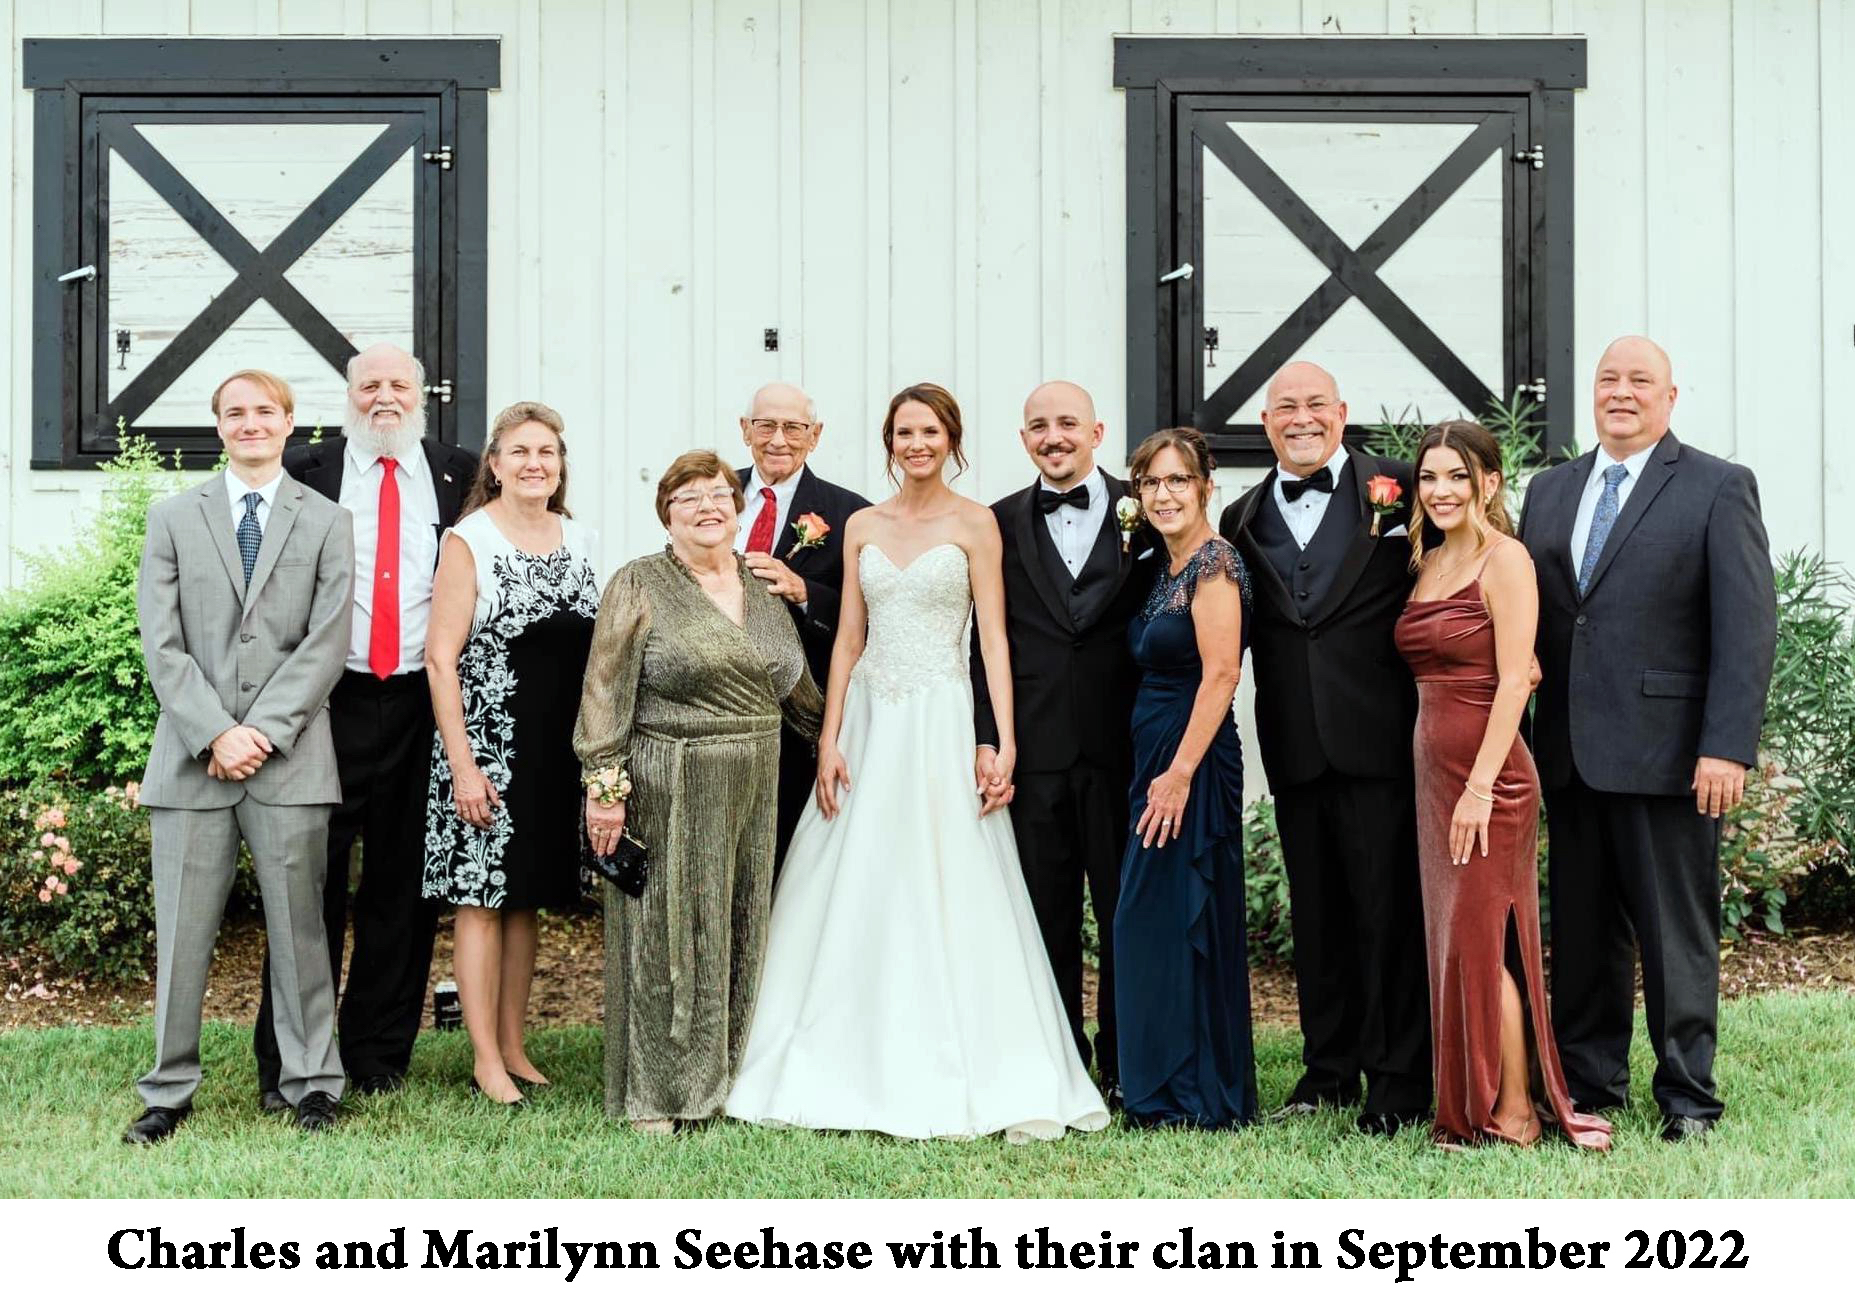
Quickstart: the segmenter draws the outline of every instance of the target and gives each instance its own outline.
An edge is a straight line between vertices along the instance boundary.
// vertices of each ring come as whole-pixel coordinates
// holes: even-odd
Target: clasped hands
[[[259,729],[238,723],[213,739],[207,770],[209,776],[222,781],[243,781],[254,775],[273,751],[273,744]]]

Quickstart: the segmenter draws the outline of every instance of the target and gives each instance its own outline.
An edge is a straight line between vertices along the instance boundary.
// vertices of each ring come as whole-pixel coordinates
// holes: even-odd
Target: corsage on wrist
[[[627,772],[620,766],[611,766],[584,777],[583,784],[588,793],[601,807],[610,808],[627,800],[632,790],[632,782]]]

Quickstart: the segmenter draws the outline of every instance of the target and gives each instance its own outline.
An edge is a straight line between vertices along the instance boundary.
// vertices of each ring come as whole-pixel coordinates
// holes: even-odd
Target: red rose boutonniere
[[[1403,492],[1401,485],[1391,476],[1380,474],[1372,477],[1367,484],[1368,503],[1374,514],[1371,536],[1379,537],[1381,520],[1395,512],[1402,498]]]
[[[793,526],[798,540],[783,559],[789,562],[800,550],[820,546],[830,531],[830,525],[815,512],[807,512],[799,517]]]

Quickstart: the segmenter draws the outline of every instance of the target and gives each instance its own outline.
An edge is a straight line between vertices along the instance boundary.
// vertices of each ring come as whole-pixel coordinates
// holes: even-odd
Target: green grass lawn
[[[1855,996],[1828,993],[1747,998],[1724,1005],[1719,1080],[1730,1105],[1727,1120],[1708,1142],[1676,1146],[1661,1143],[1648,1087],[1652,1066],[1638,1026],[1633,1107],[1616,1119],[1617,1145],[1609,1155],[1584,1154],[1556,1141],[1528,1153],[1495,1147],[1457,1155],[1436,1151],[1414,1130],[1390,1142],[1360,1137],[1344,1113],[1224,1135],[1108,1131],[1019,1148],[999,1142],[910,1142],[870,1136],[771,1131],[723,1121],[666,1140],[638,1136],[602,1116],[599,1029],[567,1028],[537,1034],[532,1052],[559,1084],[534,1107],[512,1116],[465,1093],[469,1049],[463,1035],[422,1035],[410,1085],[394,1097],[351,1101],[336,1132],[310,1137],[256,1113],[247,1029],[223,1023],[206,1028],[206,1079],[193,1116],[173,1141],[152,1150],[128,1148],[118,1135],[140,1109],[130,1086],[151,1055],[151,1028],[14,1031],[0,1037],[0,1196],[269,1197],[283,1191],[310,1197],[798,1197],[831,1196],[955,1197],[1501,1197],[1855,1196]],[[1264,1028],[1257,1037],[1264,1108],[1283,1099],[1299,1067],[1294,1033]]]

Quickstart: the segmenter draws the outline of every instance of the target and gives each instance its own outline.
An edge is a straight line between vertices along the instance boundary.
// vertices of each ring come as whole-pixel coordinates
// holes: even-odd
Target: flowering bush
[[[136,803],[135,783],[123,788],[111,786],[96,791],[72,791],[48,783],[7,793],[0,818],[0,942],[10,953],[34,947],[67,972],[81,972],[109,980],[130,980],[144,976],[154,952],[154,902],[150,879],[148,818]]]

